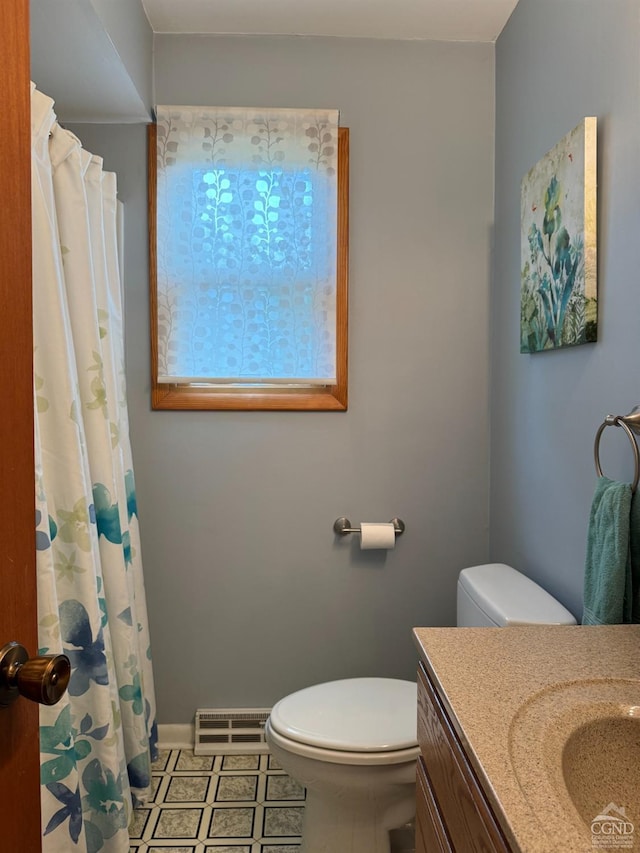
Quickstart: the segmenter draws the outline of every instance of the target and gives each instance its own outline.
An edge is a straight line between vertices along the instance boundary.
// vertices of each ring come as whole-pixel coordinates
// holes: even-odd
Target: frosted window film
[[[336,384],[337,111],[271,110],[161,106],[157,107],[158,357],[158,382]]]

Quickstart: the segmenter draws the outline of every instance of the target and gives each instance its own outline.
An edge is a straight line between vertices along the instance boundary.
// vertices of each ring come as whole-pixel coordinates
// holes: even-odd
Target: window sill
[[[152,409],[157,410],[208,410],[301,411],[347,411],[347,396],[346,387],[334,386],[322,389],[316,388],[282,390],[284,389],[270,390],[253,389],[228,391],[176,386],[159,385],[152,389]]]

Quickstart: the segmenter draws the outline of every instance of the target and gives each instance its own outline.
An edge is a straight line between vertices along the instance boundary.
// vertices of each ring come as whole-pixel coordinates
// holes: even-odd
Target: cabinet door
[[[454,853],[447,836],[445,828],[426,773],[423,760],[419,758],[417,764],[417,792],[416,815],[416,853]]]
[[[418,737],[427,777],[453,849],[462,853],[509,853],[510,849],[503,835],[435,689],[421,665],[418,675]]]

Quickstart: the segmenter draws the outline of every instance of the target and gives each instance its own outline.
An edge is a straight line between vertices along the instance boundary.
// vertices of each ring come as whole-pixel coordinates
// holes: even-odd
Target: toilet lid
[[[374,678],[355,678],[324,683],[305,688],[282,699],[273,707],[270,717],[272,727],[281,734],[293,740],[323,748],[360,752],[389,751],[416,746],[417,688],[415,683],[396,679]]]

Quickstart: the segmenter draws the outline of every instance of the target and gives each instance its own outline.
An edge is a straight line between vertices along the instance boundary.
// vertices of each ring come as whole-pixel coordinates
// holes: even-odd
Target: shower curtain
[[[136,502],[127,415],[124,369],[123,311],[118,258],[115,175],[103,171],[101,159],[84,151],[78,139],[57,123],[52,100],[32,87],[32,164],[34,379],[36,492],[36,532],[39,646],[41,654],[65,652],[72,666],[68,692],[55,707],[41,706],[40,730],[43,853],[128,852],[131,807],[147,798],[156,748],[155,703]]]

